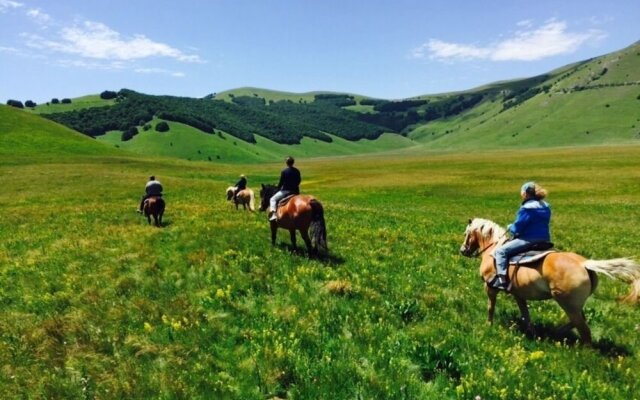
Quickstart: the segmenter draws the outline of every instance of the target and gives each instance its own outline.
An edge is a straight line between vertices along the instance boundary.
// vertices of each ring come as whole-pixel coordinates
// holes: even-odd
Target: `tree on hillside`
[[[52,98],[51,103],[54,104],[59,104],[60,102],[58,98]]]
[[[131,127],[129,128],[123,132],[121,137],[122,141],[127,141],[134,137],[134,136],[138,134],[138,131],[136,127]]]
[[[161,121],[156,125],[155,130],[159,132],[166,132],[170,130],[170,128],[167,122],[163,121]]]
[[[105,90],[100,94],[100,98],[106,100],[113,99],[117,97],[117,93],[118,92]]]
[[[64,104],[71,104],[72,100],[71,102],[71,99],[67,98],[65,98],[61,100],[61,103]]]
[[[24,106],[22,102],[17,100],[13,100],[11,99],[7,101],[7,105],[18,108],[24,108]]]
[[[37,104],[31,100],[27,100],[25,103],[26,108],[27,107],[31,107],[30,108],[36,107]]]

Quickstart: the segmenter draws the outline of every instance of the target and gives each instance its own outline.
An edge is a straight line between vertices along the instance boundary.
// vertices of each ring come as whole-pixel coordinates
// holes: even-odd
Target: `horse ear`
[[[264,190],[265,186],[264,183],[263,185],[262,183],[261,186]]]
[[[472,222],[472,219],[469,219],[468,222],[469,226]]]

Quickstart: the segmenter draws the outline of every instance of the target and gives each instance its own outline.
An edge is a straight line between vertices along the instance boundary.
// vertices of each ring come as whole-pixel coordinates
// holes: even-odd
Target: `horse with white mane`
[[[510,265],[508,272],[512,287],[510,292],[515,299],[528,330],[532,330],[528,308],[526,300],[543,300],[554,298],[567,315],[570,322],[563,328],[568,329],[575,327],[580,334],[581,340],[584,344],[591,344],[592,337],[583,312],[583,307],[588,297],[596,290],[598,282],[597,272],[612,278],[631,284],[631,291],[623,300],[636,303],[640,296],[640,264],[626,258],[603,260],[589,260],[579,254],[568,252],[552,252],[542,259],[526,265]],[[507,241],[506,230],[494,222],[478,218],[470,220],[465,232],[465,238],[460,250],[461,254],[468,257],[481,256],[480,275],[486,283],[496,272],[492,252]],[[498,291],[485,284],[485,289],[489,298],[488,307],[488,321],[492,323],[495,310],[495,305]]]
[[[232,201],[235,205],[236,209],[238,209],[238,204],[242,205],[245,211],[248,205],[250,211],[255,211],[255,197],[254,193],[252,189],[247,188],[238,192],[236,196],[233,196],[237,188],[234,186],[229,186],[226,191],[226,196],[228,201]]]

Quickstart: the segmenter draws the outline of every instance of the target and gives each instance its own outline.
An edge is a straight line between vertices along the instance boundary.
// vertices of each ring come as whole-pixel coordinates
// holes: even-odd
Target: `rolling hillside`
[[[20,158],[57,158],[64,155],[85,156],[104,156],[122,154],[115,149],[107,147],[88,137],[68,128],[36,115],[33,115],[11,107],[0,105],[0,157],[6,162]]]
[[[640,138],[640,42],[623,50],[559,69],[542,76],[519,81],[499,83],[482,87],[466,93],[484,93],[486,99],[473,108],[453,117],[440,119],[416,127],[408,136],[433,149],[495,148],[508,147],[545,147],[608,144],[619,143],[636,143]]]
[[[95,95],[74,99],[71,104],[39,105],[31,110],[114,146],[149,155],[161,155],[195,160],[256,161],[271,159],[276,154],[298,154],[306,157],[353,154],[420,146],[432,151],[523,147],[527,148],[640,143],[640,41],[620,51],[562,67],[539,76],[489,84],[462,92],[427,95],[396,101],[369,98],[361,95],[324,92],[290,93],[254,88],[242,88],[209,95],[201,99],[146,95],[123,89],[118,99],[106,101]],[[172,132],[164,135],[155,135],[142,129],[150,127],[158,118],[171,122]],[[126,142],[121,139],[124,131],[129,131]]]

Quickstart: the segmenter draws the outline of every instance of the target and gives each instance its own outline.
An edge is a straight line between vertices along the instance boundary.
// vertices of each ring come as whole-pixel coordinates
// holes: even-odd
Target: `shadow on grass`
[[[529,331],[518,314],[512,314],[507,317],[507,322],[513,326],[517,326],[519,332],[523,333],[528,339],[535,340],[542,340],[552,342],[557,342],[573,346],[580,344],[580,339],[573,329],[564,329],[559,326],[549,324],[537,323],[531,323],[533,331]],[[607,338],[602,338],[592,343],[592,348],[596,350],[604,356],[609,357],[628,356],[632,355],[631,350],[626,346],[618,344]]]
[[[297,246],[295,249],[289,244],[285,242],[281,242],[276,244],[277,248],[283,251],[287,251],[294,255],[302,257],[306,257],[310,259],[316,260],[320,262],[326,266],[335,266],[343,264],[346,261],[343,257],[330,253],[326,255],[310,254],[307,251],[306,247]]]

